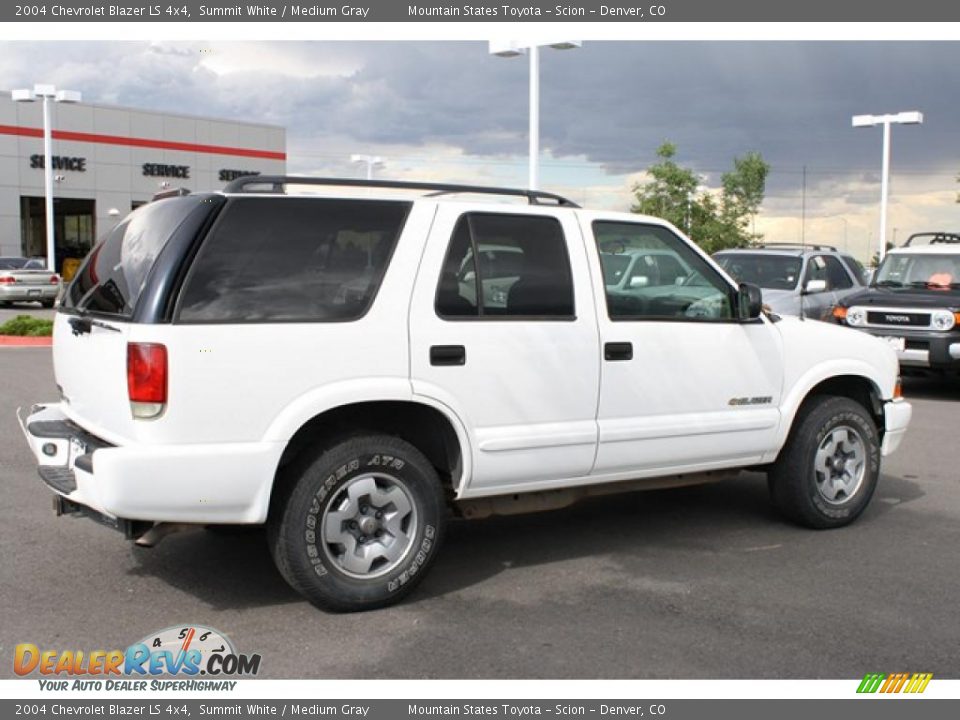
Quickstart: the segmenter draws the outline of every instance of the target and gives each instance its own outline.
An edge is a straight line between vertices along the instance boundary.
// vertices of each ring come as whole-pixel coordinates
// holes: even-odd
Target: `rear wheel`
[[[41,303],[42,307],[47,308],[53,308],[56,301],[52,300],[42,300]]]
[[[815,396],[807,401],[798,414],[785,447],[769,472],[768,481],[773,505],[787,518],[811,528],[831,528],[846,525],[858,517],[868,505],[878,481],[880,464],[880,443],[875,421],[863,406],[849,398],[830,396]]]
[[[268,524],[268,541],[278,569],[291,586],[320,608],[336,611],[359,611],[396,603],[415,587],[435,557],[442,538],[446,515],[444,495],[436,471],[426,458],[411,444],[392,436],[363,436],[350,439],[306,457],[292,472],[285,486],[278,489]]]

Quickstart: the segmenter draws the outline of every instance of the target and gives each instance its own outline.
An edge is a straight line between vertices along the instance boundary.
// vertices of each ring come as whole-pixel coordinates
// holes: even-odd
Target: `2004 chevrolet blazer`
[[[773,504],[788,518],[816,529],[847,525],[865,509],[878,481],[881,457],[898,448],[912,411],[899,396],[897,358],[887,343],[851,329],[765,314],[757,287],[736,284],[691,242],[665,221],[639,215],[587,211],[550,193],[494,188],[281,177],[235,179],[222,193],[169,196],[134,211],[90,252],[56,315],[53,354],[60,399],[20,412],[23,428],[60,513],[84,513],[146,540],[170,523],[266,524],[271,551],[285,580],[315,604],[331,610],[361,610],[393,603],[411,590],[437,555],[449,511],[469,517],[556,507],[586,493],[701,482],[745,468],[767,471]],[[617,255],[636,257],[629,283],[616,276]],[[287,193],[295,185],[309,185],[316,194]]]

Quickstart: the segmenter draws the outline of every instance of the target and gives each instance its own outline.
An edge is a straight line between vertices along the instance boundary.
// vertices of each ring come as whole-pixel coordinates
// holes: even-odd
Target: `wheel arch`
[[[783,407],[783,415],[778,440],[778,448],[771,461],[779,454],[792,431],[800,409],[813,398],[823,396],[836,396],[849,398],[864,407],[871,416],[876,424],[881,441],[885,430],[883,405],[884,395],[879,379],[868,373],[860,371],[849,371],[812,378],[804,385],[802,390],[792,393]]]
[[[405,440],[422,452],[438,472],[448,498],[452,499],[458,495],[470,471],[470,454],[465,432],[459,420],[447,409],[427,402],[391,399],[361,401],[339,405],[318,413],[301,424],[288,440],[278,463],[271,491],[270,506],[284,483],[292,481],[284,471],[289,468],[308,450],[337,442],[348,437],[364,434],[388,434]]]

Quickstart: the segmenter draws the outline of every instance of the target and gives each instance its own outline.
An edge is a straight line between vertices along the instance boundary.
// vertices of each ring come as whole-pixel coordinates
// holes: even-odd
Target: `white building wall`
[[[109,141],[53,139],[53,155],[86,158],[86,171],[54,170],[64,178],[54,184],[54,197],[95,199],[96,237],[111,229],[130,209],[133,201],[147,201],[167,184],[196,192],[220,190],[226,183],[218,178],[221,170],[257,171],[262,174],[284,174],[286,167],[286,136],[282,127],[86,104],[52,104],[53,130],[109,137]],[[21,196],[43,196],[43,169],[30,167],[30,155],[43,154],[43,138],[18,135],[25,128],[42,130],[42,103],[14,103],[7,92],[0,94],[0,255],[21,255]],[[267,153],[274,157],[254,157],[213,151],[209,148],[174,149],[136,146],[137,139],[153,143],[186,143],[191,145],[216,146]],[[144,163],[190,167],[190,178],[144,176]],[[119,210],[119,217],[110,217],[110,209]]]

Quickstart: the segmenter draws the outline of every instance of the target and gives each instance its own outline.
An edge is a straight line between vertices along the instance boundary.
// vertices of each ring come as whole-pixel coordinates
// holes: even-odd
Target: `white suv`
[[[912,411],[899,396],[896,355],[885,342],[835,325],[766,317],[757,287],[736,284],[693,244],[663,220],[631,214],[587,211],[551,193],[461,186],[257,176],[233,181],[223,192],[161,199],[131,213],[85,259],[56,316],[53,354],[60,399],[22,412],[22,426],[60,513],[89,515],[149,544],[173,524],[263,524],[282,576],[314,604],[333,611],[367,609],[397,601],[414,587],[439,551],[448,514],[471,517],[557,507],[585,494],[705,482],[748,468],[766,470],[774,503],[789,519],[814,528],[842,526],[861,514],[875,490],[882,456],[897,449]],[[611,250],[672,255],[687,274],[669,288],[640,282],[624,287],[606,275],[601,255]],[[293,194],[297,185],[311,186],[322,194]]]

